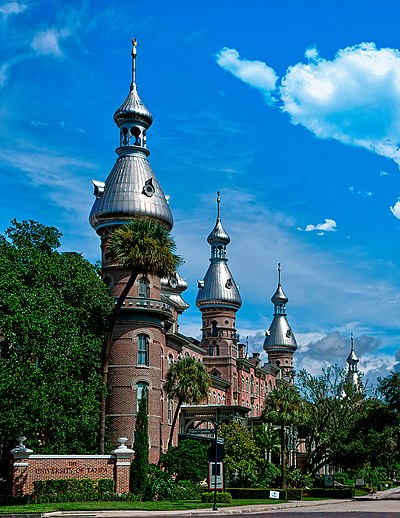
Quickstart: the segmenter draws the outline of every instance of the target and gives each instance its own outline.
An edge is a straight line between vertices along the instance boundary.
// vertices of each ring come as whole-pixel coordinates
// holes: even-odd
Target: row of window
[[[148,383],[144,382],[138,382],[137,385],[137,410],[138,412],[140,402],[143,397],[147,398],[148,397],[149,387]],[[168,400],[168,407],[167,420],[168,424],[172,424],[173,416],[173,401],[169,399]]]

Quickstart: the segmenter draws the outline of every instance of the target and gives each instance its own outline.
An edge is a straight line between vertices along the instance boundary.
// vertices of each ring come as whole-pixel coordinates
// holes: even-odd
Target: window
[[[169,354],[168,357],[168,367],[170,368],[174,362],[174,359],[172,354]]]
[[[172,424],[173,416],[173,401],[170,399],[168,399],[168,414],[167,418],[168,420],[168,424],[170,425]]]
[[[138,334],[138,362],[137,360],[138,365],[144,365],[148,366],[149,362],[149,338],[148,336],[144,334],[140,334],[139,336]]]
[[[138,282],[138,297],[141,298],[149,298],[150,296],[150,285],[149,280],[145,277],[141,277]]]
[[[139,404],[139,403],[143,397],[146,398],[147,398],[148,392],[148,384],[144,382],[141,382],[137,383],[137,410],[138,412]]]

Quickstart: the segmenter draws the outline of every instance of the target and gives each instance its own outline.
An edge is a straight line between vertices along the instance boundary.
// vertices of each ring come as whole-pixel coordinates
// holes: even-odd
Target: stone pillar
[[[115,488],[115,492],[119,494],[129,492],[130,478],[130,467],[132,458],[134,451],[128,448],[125,443],[128,441],[128,438],[123,437],[118,439],[119,446],[111,452],[116,458],[115,463],[114,474]]]
[[[13,457],[12,486],[12,496],[19,496],[27,494],[28,472],[29,462],[29,458],[33,451],[27,448],[23,443],[26,439],[26,437],[22,436],[17,438],[19,443],[16,447],[11,450]]]

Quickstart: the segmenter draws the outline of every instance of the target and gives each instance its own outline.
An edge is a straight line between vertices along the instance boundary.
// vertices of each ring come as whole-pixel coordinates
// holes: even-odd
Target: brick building
[[[210,264],[203,281],[199,281],[199,291],[196,301],[202,320],[200,341],[178,333],[178,318],[188,306],[181,296],[188,284],[178,275],[164,280],[153,276],[139,277],[128,296],[115,325],[109,365],[109,395],[107,411],[111,442],[115,442],[118,437],[128,437],[128,444],[132,444],[138,403],[143,393],[147,391],[150,440],[150,462],[157,462],[161,453],[166,449],[171,426],[175,402],[167,399],[163,389],[163,383],[169,366],[183,356],[189,355],[204,363],[210,373],[212,384],[208,400],[198,407],[183,407],[179,428],[173,441],[176,445],[178,433],[189,434],[218,410],[225,419],[245,420],[249,417],[256,419],[260,414],[265,395],[281,379],[291,380],[293,367],[292,358],[297,347],[295,339],[286,318],[285,304],[288,300],[281,287],[279,270],[278,288],[272,299],[275,309],[274,319],[267,334],[264,347],[269,356],[269,363],[261,364],[259,352],[248,357],[246,345],[239,342],[236,326],[236,314],[242,303],[237,286],[227,264],[228,260],[226,250],[230,240],[222,225],[220,211],[220,197],[218,193],[216,223],[208,238],[211,249]],[[132,79],[128,96],[115,113],[113,118],[121,133],[116,162],[105,182],[93,181],[95,201],[90,214],[90,223],[101,238],[103,276],[113,296],[118,297],[130,273],[111,261],[105,250],[105,244],[110,231],[120,225],[138,218],[150,218],[164,223],[171,230],[173,226],[173,218],[165,196],[148,161],[147,132],[152,123],[152,116],[139,97],[136,82],[136,41],[132,49]]]

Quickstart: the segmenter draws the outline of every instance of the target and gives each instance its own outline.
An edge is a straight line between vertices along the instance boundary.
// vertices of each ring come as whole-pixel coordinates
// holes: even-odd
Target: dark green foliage
[[[313,486],[314,476],[310,474],[305,471],[290,466],[287,470],[287,481],[288,487],[293,488],[298,488],[311,487]]]
[[[257,477],[258,468],[261,456],[259,448],[257,447],[251,432],[238,423],[232,422],[222,424],[219,429],[219,435],[224,438],[225,458],[224,456],[225,476],[226,483],[232,486],[242,487],[254,483]]]
[[[397,413],[399,418],[400,410],[400,372],[392,372],[390,375],[384,378],[379,378],[378,381],[379,382],[378,389],[383,398],[385,402],[388,406],[390,411]]]
[[[275,487],[278,485],[281,473],[280,468],[276,466],[272,463],[266,460],[260,459],[259,467],[258,471],[257,484],[258,487]]]
[[[252,499],[261,500],[270,499],[270,491],[279,491],[279,500],[287,500],[286,494],[286,490],[279,489],[273,488],[264,489],[258,488],[232,488],[230,487],[227,489],[232,496],[233,499]]]
[[[190,480],[182,480],[175,484],[174,491],[176,500],[195,500],[199,499],[202,492],[198,483],[196,483]]]
[[[166,453],[161,456],[160,463],[170,475],[174,475],[177,482],[184,480],[189,480],[195,482],[199,482],[207,477],[208,462],[207,451],[209,446],[197,440],[187,439],[180,442],[177,447],[170,447]]]
[[[34,493],[31,500],[34,503],[70,502],[77,501],[116,500],[120,497],[114,493],[115,487],[114,479],[101,479],[97,480],[85,479],[72,479],[57,479],[34,481]]]
[[[223,491],[219,491],[216,495],[216,501],[219,503],[232,503],[232,495],[228,492]],[[213,492],[209,492],[207,493],[203,493],[201,496],[201,501],[203,502],[207,502],[211,503],[214,502],[214,494]]]
[[[148,480],[144,496],[144,500],[172,500],[176,499],[174,483],[170,475],[163,471],[157,466],[152,463],[149,467],[149,471]]]
[[[287,500],[302,500],[303,490],[304,489],[290,488],[290,486],[287,490]]]
[[[104,387],[99,373],[101,347],[107,328],[112,308],[112,301],[104,284],[98,276],[94,267],[79,254],[57,251],[61,234],[56,229],[32,221],[14,222],[0,239],[0,365],[0,454],[16,446],[15,437],[22,435],[28,436],[27,444],[37,453],[94,453],[98,431],[98,402]]]
[[[148,486],[149,464],[148,455],[149,449],[148,426],[147,401],[147,397],[145,394],[140,400],[136,419],[134,440],[134,444],[133,448],[136,453],[131,465],[131,489],[134,493],[144,495]]]

